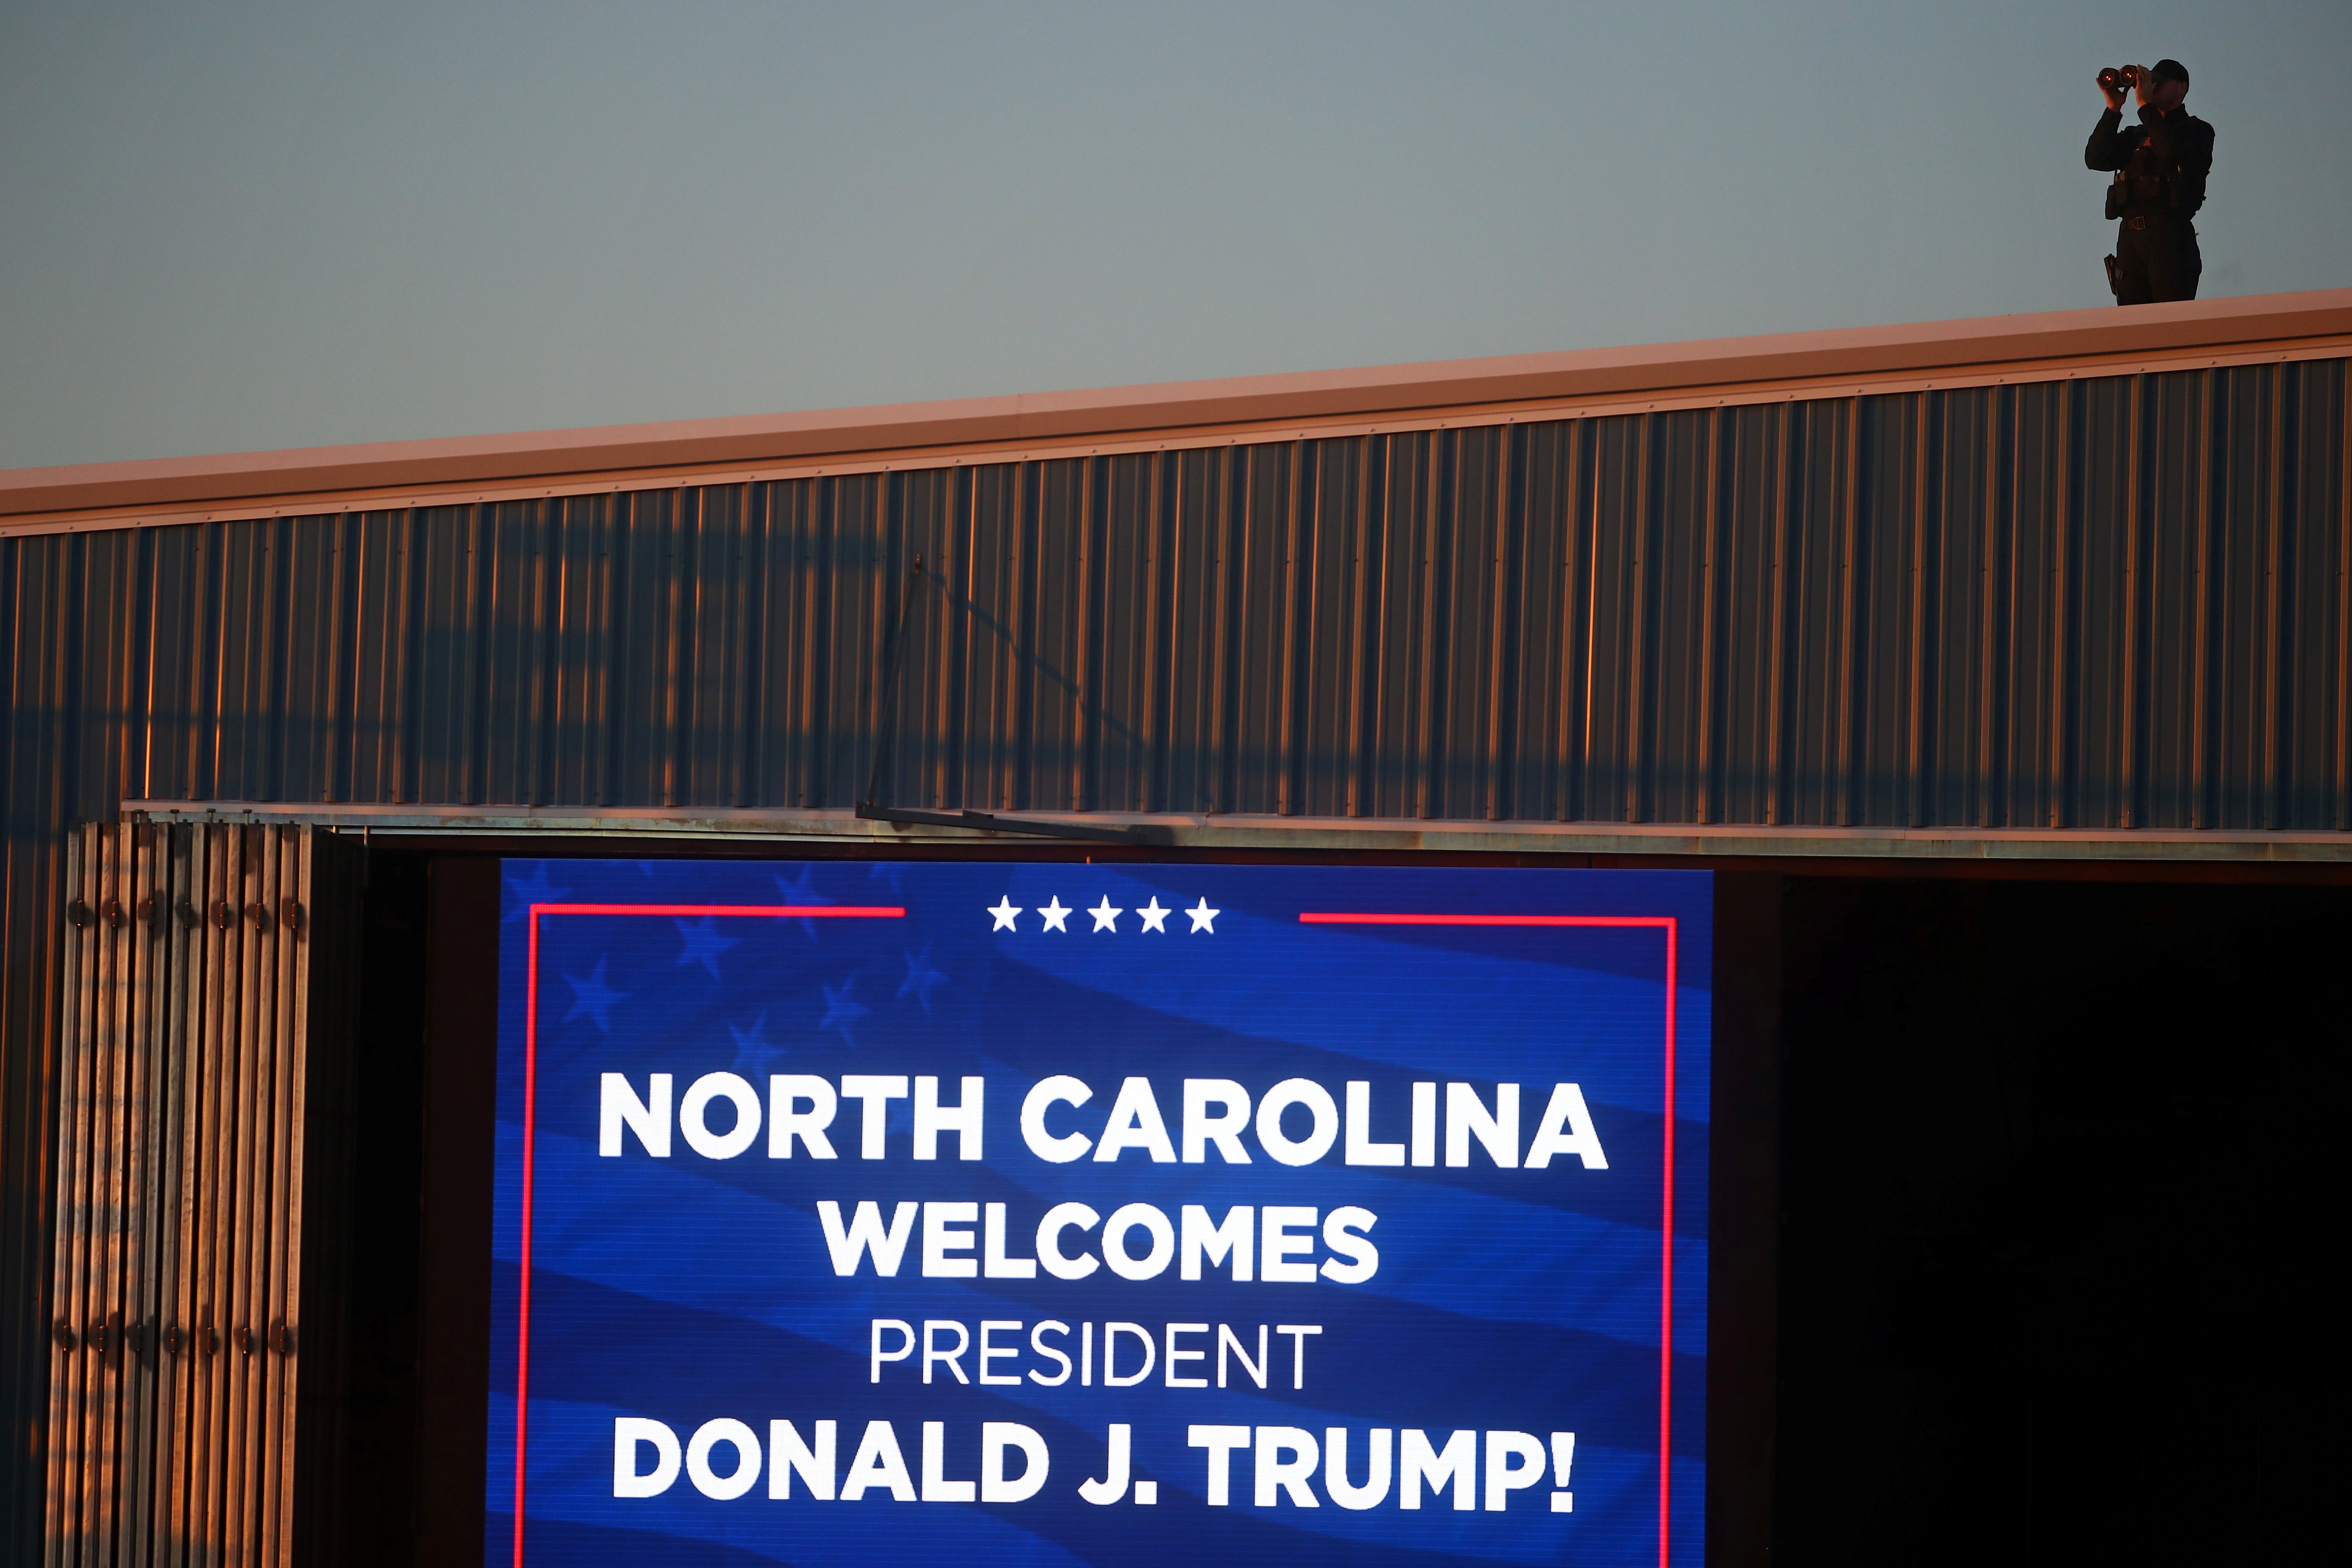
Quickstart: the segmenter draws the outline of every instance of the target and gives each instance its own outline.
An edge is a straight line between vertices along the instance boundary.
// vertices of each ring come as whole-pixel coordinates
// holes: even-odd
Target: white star
[[[985,910],[995,919],[992,931],[1017,931],[1016,917],[1025,910],[1010,905],[1009,895],[1001,896],[1000,904]]]
[[[1192,908],[1184,911],[1192,921],[1192,933],[1208,932],[1214,935],[1213,921],[1223,911],[1208,907],[1204,897]]]
[[[1126,910],[1109,906],[1106,893],[1097,907],[1087,911],[1095,921],[1094,931],[1117,931],[1116,921]]]
[[[1164,922],[1168,915],[1175,911],[1160,907],[1155,894],[1148,905],[1140,908],[1137,910],[1143,922],[1143,931],[1148,932],[1154,931],[1166,934]]]
[[[1048,905],[1041,908],[1038,912],[1044,917],[1044,931],[1057,931],[1066,932],[1066,919],[1072,910],[1060,906],[1057,894],[1052,896]]]

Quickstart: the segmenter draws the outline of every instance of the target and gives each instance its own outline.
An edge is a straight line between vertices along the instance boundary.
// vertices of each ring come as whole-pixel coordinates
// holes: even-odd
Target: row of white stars
[[[1191,920],[1191,932],[1214,934],[1213,920],[1223,911],[1208,907],[1204,897],[1191,910],[1174,910],[1161,907],[1155,894],[1148,904],[1132,911],[1140,916],[1142,931],[1167,934],[1166,921],[1170,915],[1181,912]],[[1084,912],[1093,917],[1095,932],[1118,931],[1118,919],[1129,910],[1110,906],[1106,894],[1097,907],[1081,911],[1062,906],[1056,894],[1049,896],[1049,903],[1034,911],[1043,917],[1043,931],[1069,931],[1066,921],[1073,912]],[[1004,895],[998,905],[984,910],[995,920],[992,931],[1018,931],[1017,917],[1030,911],[1010,905],[1009,895]]]

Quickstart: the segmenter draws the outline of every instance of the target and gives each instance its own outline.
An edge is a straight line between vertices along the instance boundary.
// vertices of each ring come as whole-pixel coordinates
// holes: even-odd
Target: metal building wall
[[[320,1561],[335,1499],[331,1462],[339,1426],[350,1084],[346,1013],[358,887],[349,849],[306,827],[152,827],[90,825],[68,837],[58,1089],[58,1178],[48,1358],[44,1552],[48,1568],[176,1568]]]
[[[0,540],[6,848],[5,1322],[6,1418],[23,1457],[41,1419],[64,826],[113,816],[123,798],[598,805],[844,806],[861,795],[885,707],[897,715],[884,802],[901,805],[1559,821],[2352,830],[2352,406],[2343,359],[1667,413],[444,508]],[[910,610],[895,702],[880,688],[902,602]]]

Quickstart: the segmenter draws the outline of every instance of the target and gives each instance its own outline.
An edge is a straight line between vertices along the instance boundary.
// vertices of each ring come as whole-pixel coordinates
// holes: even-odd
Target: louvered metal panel
[[[908,806],[1287,815],[1330,818],[2110,829],[2352,830],[2352,405],[2340,359],[866,474],[0,540],[6,692],[5,1238],[0,1300],[12,1453],[43,1452],[45,1287],[61,1076],[84,1069],[57,1036],[66,826],[114,820],[122,799],[816,808],[858,800],[891,716],[883,800]],[[39,1517],[40,1475],[12,1473],[15,1518]],[[894,693],[882,689],[886,656],[904,632]]]
[[[49,1360],[45,1560],[52,1568],[287,1563],[332,1500],[329,1488],[299,1496],[299,1454],[332,1446],[340,1346],[334,1310],[346,1239],[333,1222],[341,1189],[341,1045],[327,1016],[341,989],[341,934],[352,930],[351,889],[320,871],[316,836],[303,828],[152,828],[126,825],[86,826],[68,839]],[[312,917],[327,921],[328,940],[311,941]]]

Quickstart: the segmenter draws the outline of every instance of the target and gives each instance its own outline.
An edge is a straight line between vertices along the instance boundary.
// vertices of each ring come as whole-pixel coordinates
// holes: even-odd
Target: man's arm
[[[2206,196],[2207,180],[2212,161],[2214,132],[2209,123],[2183,116],[2183,123],[2176,129],[2171,138],[2173,153],[2179,172],[2178,186],[2180,210],[2191,216],[2200,208]]]
[[[2120,130],[2121,110],[2112,107],[2103,111],[2086,143],[2085,164],[2088,169],[2104,172],[2121,170],[2129,162],[2135,139]]]

